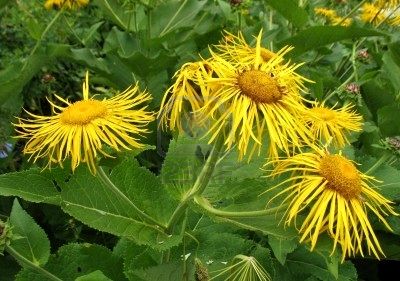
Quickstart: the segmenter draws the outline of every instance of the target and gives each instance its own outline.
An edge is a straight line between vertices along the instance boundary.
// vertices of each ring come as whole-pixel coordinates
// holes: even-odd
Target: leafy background
[[[355,22],[350,26],[331,26],[313,12],[315,7],[330,7],[345,15],[360,1],[326,1],[264,0],[244,1],[204,0],[167,1],[147,0],[92,0],[86,8],[63,13],[47,34],[43,32],[58,12],[45,10],[42,1],[2,1],[0,6],[0,149],[8,155],[0,160],[0,215],[3,220],[9,220],[18,239],[12,240],[11,245],[24,258],[65,280],[195,280],[195,258],[200,259],[211,275],[238,254],[254,255],[275,280],[384,280],[384,272],[399,273],[400,249],[400,221],[398,217],[388,219],[395,232],[389,233],[375,220],[374,224],[386,255],[384,260],[356,257],[340,263],[340,253],[330,254],[331,245],[327,236],[312,253],[306,245],[299,245],[295,229],[282,227],[275,215],[248,219],[215,217],[191,203],[184,218],[169,236],[155,226],[145,224],[125,202],[120,201],[83,167],[74,173],[59,168],[41,172],[41,163],[31,164],[21,152],[23,144],[12,137],[14,116],[26,116],[21,107],[38,114],[51,114],[46,99],[55,93],[71,100],[79,100],[82,77],[87,69],[91,72],[92,91],[107,97],[138,81],[142,89],[147,88],[153,97],[150,109],[157,110],[174,73],[185,62],[198,60],[208,54],[208,46],[221,40],[223,30],[234,32],[241,30],[249,41],[263,28],[265,46],[275,50],[289,44],[296,48],[289,54],[291,61],[307,63],[298,71],[316,82],[308,85],[310,98],[321,100],[329,95],[331,103],[355,103],[365,122],[363,133],[352,135],[352,145],[345,149],[346,155],[361,164],[360,169],[366,171],[385,153],[398,157],[399,153],[387,150],[380,140],[400,135],[400,75],[400,35],[398,27],[387,25],[377,27],[361,21],[357,12],[351,16]],[[152,134],[144,140],[149,146],[148,150],[116,154],[116,159],[103,161],[111,172],[110,177],[128,198],[163,224],[167,223],[177,205],[194,181],[206,159],[209,148],[205,141],[182,136],[177,138],[158,130],[156,124],[152,124]],[[220,161],[205,194],[213,205],[226,210],[256,210],[264,207],[270,195],[257,196],[275,183],[266,181],[259,167],[266,161],[261,157],[249,163],[239,163],[233,150]],[[385,182],[380,191],[397,204],[400,199],[400,175],[398,162],[383,164],[373,175]],[[20,264],[6,254],[0,257],[0,280],[43,280],[43,276],[28,268],[21,268]],[[360,87],[358,92],[348,91],[346,87],[351,81]],[[5,150],[5,143],[12,144],[12,151]],[[365,50],[369,53],[366,57],[359,54]]]

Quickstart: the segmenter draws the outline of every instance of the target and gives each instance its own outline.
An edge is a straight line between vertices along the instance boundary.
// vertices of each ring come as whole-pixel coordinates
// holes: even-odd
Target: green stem
[[[47,277],[50,280],[59,281],[63,281],[63,280],[54,275],[45,269],[34,263],[29,260],[16,251],[14,248],[9,245],[6,245],[5,250],[25,267],[30,268],[43,276]]]
[[[336,90],[327,95],[327,97],[323,99],[326,101],[330,99],[332,97],[337,93],[341,91],[345,85],[346,85],[353,79],[355,74],[353,73],[352,72],[351,76],[338,87],[337,88]]]
[[[36,43],[29,56],[30,57],[33,55],[41,44],[42,41],[45,37],[51,28],[62,14],[64,10],[65,9],[60,9],[58,12],[45,29],[42,33],[40,38],[39,39]],[[27,65],[28,60],[27,59],[21,71],[24,70]]]
[[[275,214],[278,212],[286,210],[288,206],[288,204],[284,204],[277,207],[262,210],[252,211],[240,211],[242,212],[225,211],[219,210],[212,207],[208,200],[203,197],[197,195],[194,199],[195,203],[196,203],[203,209],[208,212],[219,217],[232,218],[254,217],[265,216]]]
[[[104,184],[107,187],[116,195],[125,202],[133,208],[143,219],[164,229],[165,229],[165,226],[161,224],[154,219],[150,216],[145,213],[141,210],[116,186],[113,183],[108,176],[101,167],[98,167],[98,175],[100,179]]]
[[[179,204],[173,213],[167,225],[166,232],[172,232],[174,226],[179,220],[185,211],[187,207],[189,202],[197,195],[202,194],[204,190],[207,186],[210,180],[212,174],[216,165],[223,143],[223,137],[219,136],[217,140],[216,140],[208,158],[202,170],[192,188],[188,191]]]
[[[383,154],[372,167],[368,169],[369,170],[364,173],[367,174],[367,175],[372,173],[378,169],[383,163],[388,162],[389,159],[392,158],[392,154],[389,152],[387,152]]]

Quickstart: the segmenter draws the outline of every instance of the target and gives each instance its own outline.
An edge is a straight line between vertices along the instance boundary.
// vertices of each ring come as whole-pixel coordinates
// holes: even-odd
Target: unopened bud
[[[358,84],[354,83],[349,83],[351,84],[346,85],[346,91],[353,94],[359,94],[360,92],[360,88]]]
[[[198,281],[209,281],[210,279],[209,275],[208,270],[202,263],[201,260],[196,258],[195,261],[195,280]]]

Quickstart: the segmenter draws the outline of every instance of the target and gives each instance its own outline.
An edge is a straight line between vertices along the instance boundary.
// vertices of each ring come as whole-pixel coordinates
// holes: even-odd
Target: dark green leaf
[[[112,281],[112,280],[104,275],[100,270],[97,270],[93,272],[83,276],[81,276],[75,279],[75,281]]]
[[[289,240],[290,239],[276,238],[275,236],[271,236],[268,238],[268,242],[271,247],[274,254],[278,261],[283,265],[285,264],[287,254],[291,253],[292,252],[297,248],[298,244],[297,239],[293,239]]]
[[[390,105],[380,108],[377,113],[378,115],[378,126],[380,129],[381,133],[385,136],[396,136],[400,135],[400,122],[397,121],[400,120],[400,105]]]
[[[303,26],[307,23],[308,19],[308,15],[306,11],[298,5],[298,1],[292,0],[278,0],[280,1],[272,0],[265,0],[266,3],[272,7],[277,11],[290,22],[297,27],[301,28]]]
[[[369,29],[356,27],[328,26],[314,26],[316,27],[311,27],[300,32],[294,36],[283,41],[279,43],[281,46],[288,45],[294,46],[295,48],[290,54],[294,56],[299,55],[307,51],[314,49],[336,42],[348,39],[355,39],[364,37],[375,36],[386,36],[387,34],[378,31],[373,29]]]
[[[13,233],[17,239],[11,240],[10,246],[22,256],[38,266],[46,263],[50,255],[50,243],[45,232],[43,230],[33,219],[29,214],[24,211],[16,199],[15,198],[10,217],[10,224],[11,224]]]
[[[38,203],[60,204],[60,193],[57,189],[53,178],[55,171],[53,174],[47,171],[42,173],[39,169],[31,169],[26,171],[9,173],[0,175],[0,195],[5,196],[17,196],[22,198],[25,200]]]
[[[104,280],[123,281],[127,280],[123,274],[122,269],[122,260],[115,256],[111,251],[104,247],[97,245],[86,244],[71,244],[63,246],[58,250],[57,254],[50,257],[49,262],[44,267],[45,269],[64,281],[74,281],[76,278],[90,274],[96,271],[101,271],[102,275],[108,278]],[[16,281],[46,281],[43,276],[29,269],[23,269],[17,276]],[[77,279],[80,280],[102,280],[104,279]]]

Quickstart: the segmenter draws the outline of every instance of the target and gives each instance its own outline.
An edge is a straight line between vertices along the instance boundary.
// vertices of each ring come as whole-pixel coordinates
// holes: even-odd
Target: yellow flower
[[[389,23],[390,25],[395,26],[400,26],[400,15],[398,16],[396,16],[391,19]]]
[[[377,6],[381,7],[385,7],[385,6],[389,8],[397,8],[398,5],[400,5],[400,0],[377,0],[376,3]]]
[[[238,61],[230,61],[211,50],[212,57],[208,62],[213,70],[213,75],[204,75],[198,82],[201,87],[210,89],[210,93],[206,97],[204,105],[200,110],[203,117],[211,123],[207,134],[211,136],[209,142],[213,142],[219,135],[223,135],[226,150],[237,144],[240,159],[247,154],[249,144],[253,142],[253,147],[250,153],[249,159],[257,149],[261,148],[265,132],[268,131],[270,156],[277,157],[280,149],[290,155],[294,148],[300,148],[305,141],[310,142],[311,135],[300,117],[306,109],[302,102],[300,92],[304,87],[305,78],[294,72],[301,65],[290,65],[288,61],[282,64],[283,56],[289,49],[285,47],[286,51],[277,53],[278,55],[265,62],[261,55],[261,39],[262,35],[261,31],[257,38],[253,61],[249,63],[247,57],[244,62]],[[236,48],[234,44],[232,51]]]
[[[299,154],[287,159],[279,161],[271,175],[275,176],[288,172],[293,172],[292,176],[278,185],[279,186],[290,183],[289,187],[285,188],[274,197],[286,196],[282,203],[290,202],[288,209],[285,214],[286,224],[291,224],[301,212],[307,215],[299,230],[301,234],[300,242],[310,239],[311,243],[311,249],[315,248],[319,235],[323,232],[327,232],[334,241],[332,254],[339,243],[342,250],[342,261],[348,256],[355,256],[358,252],[364,257],[363,242],[365,240],[369,254],[373,254],[378,258],[384,254],[368,218],[367,211],[372,211],[389,230],[392,230],[383,216],[390,214],[397,215],[389,204],[393,203],[377,192],[375,188],[370,186],[372,181],[376,181],[374,178],[360,172],[352,161],[339,154],[330,154],[321,148],[314,148],[313,152]]]
[[[380,24],[387,18],[384,14],[383,8],[382,8],[377,5],[375,5],[370,3],[366,3],[361,7],[362,11],[360,17],[362,21],[376,25]]]
[[[160,124],[164,130],[167,126],[172,130],[178,129],[179,132],[183,132],[185,128],[195,123],[195,114],[203,105],[204,98],[203,95],[207,95],[209,91],[208,89],[198,89],[197,79],[201,72],[207,73],[211,72],[211,69],[206,61],[202,62],[186,63],[174,74],[175,82],[166,92],[161,103],[161,108],[158,114],[158,118],[160,118]],[[193,122],[187,121],[192,120]]]
[[[49,101],[53,109],[54,116],[40,116],[27,112],[31,119],[18,118],[19,123],[15,125],[20,137],[28,140],[24,148],[24,153],[31,154],[29,159],[34,158],[34,162],[43,157],[48,157],[48,162],[46,167],[50,167],[53,162],[61,165],[66,158],[71,157],[71,167],[74,171],[81,162],[87,163],[91,172],[95,175],[96,169],[95,160],[98,152],[108,157],[103,148],[103,143],[118,151],[122,148],[126,149],[143,147],[136,137],[149,131],[144,127],[154,119],[153,113],[145,111],[147,106],[138,109],[134,108],[151,99],[150,94],[138,92],[138,85],[127,89],[123,92],[109,99],[97,100],[89,97],[89,90],[88,73],[86,73],[86,80],[83,84],[83,100],[72,103],[56,95],[57,99],[66,105],[60,106]]]
[[[328,108],[323,104],[314,103],[313,107],[305,114],[305,121],[310,127],[311,132],[316,138],[325,142],[332,140],[336,147],[343,147],[347,143],[349,143],[346,137],[345,133],[352,131],[357,132],[362,130],[362,117],[352,110],[353,106],[348,104],[343,107],[338,109]]]
[[[245,39],[242,33],[240,31],[237,36],[226,31],[222,41],[217,45],[213,46],[218,53],[220,57],[234,64],[237,63],[241,65],[245,63],[254,63],[257,58],[256,53],[256,49],[248,44]],[[279,63],[284,62],[283,55],[293,49],[293,47],[287,46],[283,48],[277,53],[275,53],[267,49],[260,46],[260,54],[261,58],[264,62],[268,62],[270,59],[274,58],[280,60],[275,63]]]
[[[321,8],[315,8],[314,11],[317,15],[320,15],[328,19],[332,24],[333,25],[350,26],[352,22],[352,19],[348,18],[344,19],[344,18],[338,15],[336,11],[331,9],[323,8],[319,7]]]
[[[321,7],[314,9],[315,14],[324,16],[325,17],[329,19],[333,18],[338,17],[337,12],[335,10]]]
[[[47,0],[45,4],[44,5],[46,9],[59,8],[76,9],[85,6],[89,3],[89,0]]]

